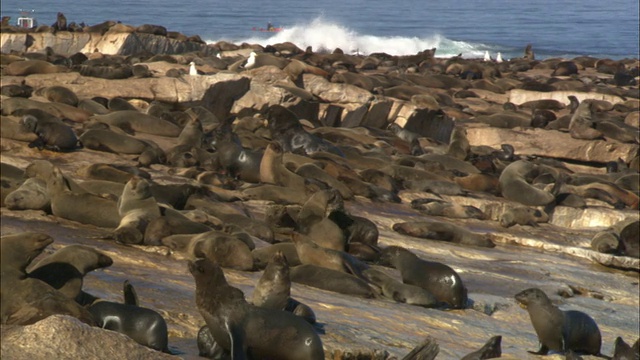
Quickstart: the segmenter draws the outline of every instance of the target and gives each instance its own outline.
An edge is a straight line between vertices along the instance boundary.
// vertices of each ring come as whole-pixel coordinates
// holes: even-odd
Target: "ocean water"
[[[189,35],[200,35],[202,39],[210,43],[222,40],[238,43],[258,43],[263,45],[289,41],[303,48],[310,45],[315,50],[340,48],[349,53],[385,52],[393,55],[412,54],[425,49],[437,48],[436,56],[452,56],[461,53],[465,57],[482,57],[487,50],[494,57],[498,51],[506,58],[522,56],[525,45],[531,43],[538,58],[561,57],[572,57],[584,55],[617,59],[639,56],[639,6],[637,0],[536,0],[532,1],[512,0],[451,0],[445,1],[423,0],[382,1],[342,0],[309,1],[305,0],[201,0],[179,1],[167,0],[147,1],[87,0],[80,2],[33,0],[1,0],[1,16],[11,16],[14,22],[21,10],[33,10],[39,23],[49,25],[55,22],[57,11],[64,12],[68,22],[96,24],[106,20],[117,20],[129,25],[155,24]],[[279,33],[252,32],[252,28],[265,28],[268,22],[285,29]]]

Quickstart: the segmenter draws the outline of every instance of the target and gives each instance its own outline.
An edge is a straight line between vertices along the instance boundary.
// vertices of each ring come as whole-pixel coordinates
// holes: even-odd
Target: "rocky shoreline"
[[[86,191],[116,204],[124,185],[135,175],[164,190],[155,200],[197,225],[243,238],[259,250],[287,240],[294,229],[286,225],[314,193],[337,190],[347,215],[366,218],[378,229],[372,254],[390,245],[404,246],[425,259],[446,263],[460,274],[470,295],[466,308],[446,311],[409,305],[381,297],[366,299],[292,283],[292,295],[316,312],[327,359],[402,357],[429,335],[439,346],[439,359],[459,358],[481,347],[490,336],[503,335],[503,358],[537,359],[526,350],[537,350],[537,339],[526,311],[519,308],[512,296],[528,287],[541,287],[562,309],[579,309],[595,318],[603,335],[603,354],[612,354],[614,338],[621,336],[631,344],[639,337],[638,234],[639,113],[638,59],[615,60],[588,58],[536,60],[531,50],[521,58],[498,63],[481,59],[437,58],[437,48],[409,56],[343,54],[339,49],[301,49],[290,43],[266,45],[221,43],[211,44],[167,32],[163,27],[104,23],[99,31],[53,31],[46,27],[30,33],[3,26],[1,35],[2,97],[2,236],[28,230],[47,233],[55,239],[45,254],[72,244],[89,245],[113,258],[113,265],[85,276],[82,289],[99,298],[121,302],[123,280],[134,283],[143,305],[159,312],[169,325],[169,349],[181,358],[197,359],[196,332],[204,323],[193,302],[195,286],[185,264],[187,256],[164,240],[181,232],[151,238],[143,229],[135,242],[120,213],[118,230],[63,216],[49,202],[37,209],[8,195],[35,175],[26,169],[37,160],[46,160]],[[7,324],[3,313],[2,357],[22,359],[44,356],[107,358],[160,358],[162,354],[64,317],[50,317],[31,325]],[[452,224],[490,240],[496,247],[486,248],[401,234],[394,225],[411,221]],[[291,182],[264,178],[259,165],[273,140],[285,148],[281,167]],[[227,280],[250,296],[262,272],[224,268]],[[526,190],[509,193],[514,184],[501,174],[514,163],[526,164],[527,173],[517,176]],[[88,137],[107,130],[119,144],[93,144]],[[533,215],[514,225],[509,219],[517,208]],[[473,207],[483,215],[476,218],[461,215],[460,206]],[[71,131],[83,144],[62,142],[60,134]],[[50,193],[46,184],[54,175],[40,175],[45,199]],[[344,250],[364,257],[355,249],[360,241],[352,239]],[[552,201],[528,203],[528,193],[536,193],[535,200],[549,196]],[[44,131],[24,126],[30,115]],[[436,213],[434,204],[449,204],[451,211]],[[398,278],[392,268],[379,268]]]

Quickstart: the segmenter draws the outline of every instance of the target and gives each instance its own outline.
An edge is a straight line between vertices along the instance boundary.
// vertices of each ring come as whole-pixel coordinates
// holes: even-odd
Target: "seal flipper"
[[[139,306],[139,300],[136,292],[134,287],[132,286],[128,280],[125,280],[123,284],[123,286],[124,304],[131,305]]]
[[[242,328],[238,328],[237,326],[229,324],[229,320],[225,318],[225,327],[229,336],[230,341],[231,345],[231,359],[236,360],[248,360],[245,347],[244,334]]]
[[[550,349],[546,346],[541,344],[540,348],[537,352],[529,351],[528,352],[532,354],[539,355],[544,355],[548,354],[549,350]]]
[[[402,360],[415,360],[419,359],[424,360],[431,360],[435,359],[439,352],[439,347],[435,339],[428,335],[425,340],[416,346],[410,353],[405,356]]]

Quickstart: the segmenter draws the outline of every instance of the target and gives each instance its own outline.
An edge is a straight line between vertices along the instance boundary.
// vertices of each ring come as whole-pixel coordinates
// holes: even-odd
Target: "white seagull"
[[[484,57],[484,61],[491,61],[491,59],[488,49],[485,53]]]
[[[192,60],[189,65],[190,65],[189,74],[190,75],[198,75],[198,72],[195,66],[195,64]]]
[[[500,52],[498,52],[496,60],[497,63],[502,63],[503,61],[503,60],[502,56]]]
[[[244,66],[245,69],[250,69],[255,65],[256,57],[257,56],[256,52],[252,51],[249,56]]]

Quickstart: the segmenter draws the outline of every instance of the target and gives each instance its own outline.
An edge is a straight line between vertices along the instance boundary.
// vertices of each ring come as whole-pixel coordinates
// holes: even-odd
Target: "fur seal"
[[[366,298],[372,298],[376,296],[378,292],[371,284],[364,280],[348,273],[341,271],[330,269],[320,266],[308,264],[304,264],[290,268],[291,281],[297,283],[329,291]]]
[[[141,177],[133,176],[126,184],[121,195],[118,200],[118,212],[121,219],[119,225],[114,231],[114,237],[116,241],[127,244],[139,244],[143,242],[145,232],[149,223],[153,220],[162,216],[156,199],[152,195],[149,182]]]
[[[277,252],[282,252],[284,255],[290,267],[291,266],[297,266],[301,264],[296,249],[295,244],[288,242],[284,242],[282,243],[278,243],[268,246],[252,250],[252,256],[254,260],[255,267],[258,269],[264,269],[267,265],[269,261],[273,256]]]
[[[388,246],[382,250],[382,254],[380,262],[384,264],[389,264],[400,271],[403,283],[418,286],[428,291],[440,302],[445,303],[449,306],[457,309],[464,308],[467,303],[467,290],[458,274],[450,267],[442,263],[423,260],[407,249],[396,246]]]
[[[363,272],[364,276],[372,283],[381,288],[382,295],[395,301],[412,305],[420,306],[429,308],[437,306],[438,301],[430,292],[418,286],[403,283],[398,281],[381,271],[376,269],[370,268]]]
[[[0,237],[0,272],[2,273],[0,299],[0,319],[2,324],[30,325],[53,314],[63,314],[72,316],[90,325],[94,324],[91,314],[77,303],[49,285],[40,280],[27,277],[26,269],[34,258],[38,256],[53,240],[48,234],[29,232],[23,232]]]
[[[498,335],[490,338],[482,347],[482,348],[464,356],[461,360],[481,360],[488,359],[497,358],[501,357],[501,344],[502,336]]]
[[[38,89],[33,93],[36,95],[45,97],[48,101],[54,102],[63,103],[74,107],[78,105],[79,100],[76,94],[71,90],[63,86],[56,85]]]
[[[572,138],[590,140],[601,138],[604,134],[595,128],[595,124],[592,119],[593,114],[591,107],[591,102],[587,101],[583,101],[578,106],[571,118],[569,125],[569,132]]]
[[[295,245],[299,257],[302,264],[316,265],[330,269],[344,272],[366,280],[366,278],[362,275],[362,271],[368,267],[367,265],[348,253],[319,246],[306,236],[298,233],[294,233],[292,239]]]
[[[195,236],[190,242],[187,252],[194,257],[205,258],[215,262],[222,267],[245,271],[252,271],[255,269],[251,250],[248,245],[236,237],[228,234],[217,231],[210,231]]]
[[[67,67],[60,65],[55,65],[43,60],[25,60],[23,61],[19,61],[13,62],[5,67],[4,72],[5,75],[23,76],[27,76],[33,74],[49,74],[53,73],[66,72],[70,71]]]
[[[53,215],[70,220],[101,227],[112,228],[116,228],[120,222],[120,218],[116,201],[108,199],[89,193],[79,193],[71,191],[61,171],[55,166],[47,182],[47,189],[51,202],[51,209]]]
[[[640,358],[639,343],[638,339],[634,344],[633,347],[626,343],[621,337],[617,337],[614,343],[614,352],[612,360],[636,360]]]
[[[508,165],[502,172],[499,179],[502,195],[507,199],[515,201],[528,206],[542,206],[550,203],[555,200],[555,196],[551,193],[547,191],[539,189],[531,185],[527,180],[530,181],[542,173],[542,167],[524,160],[518,160]]]
[[[538,226],[538,223],[548,222],[549,216],[543,211],[538,209],[527,207],[509,207],[500,215],[499,220],[501,226],[507,228],[517,224],[522,225]]]
[[[112,258],[90,247],[76,244],[72,244],[60,249],[36,263],[28,272],[28,277],[42,280],[71,299],[76,299],[80,296],[82,291],[83,277],[89,272],[94,270],[111,266],[113,262]]]
[[[529,351],[531,353],[539,355],[545,355],[550,351],[566,352],[570,350],[592,355],[600,356],[601,342],[601,333],[595,321],[588,315],[579,311],[562,311],[552,304],[550,300],[544,292],[537,288],[529,288],[515,295],[515,300],[527,309],[541,346],[537,352]]]
[[[105,123],[111,126],[116,126],[129,133],[138,132],[168,137],[177,137],[181,134],[182,129],[176,125],[166,120],[149,115],[133,110],[122,110],[103,115],[93,115],[90,119]]]
[[[287,168],[283,162],[283,153],[284,151],[280,143],[274,141],[269,144],[264,152],[260,165],[260,181],[264,183],[287,187],[296,190],[305,189],[305,179],[301,176],[296,174]]]
[[[159,313],[154,310],[134,305],[130,305],[107,301],[98,301],[88,308],[98,326],[104,329],[115,331],[126,335],[140,344],[159,351],[169,353],[168,344],[168,333],[166,321]]]
[[[41,151],[43,148],[54,151],[69,151],[78,148],[78,139],[72,128],[61,121],[56,119],[39,119],[31,115],[27,115],[22,118],[20,123],[28,130],[36,134],[38,138],[29,144],[29,147],[36,147]]]
[[[25,210],[29,209],[34,210],[42,210],[46,212],[50,212],[50,199],[47,192],[47,186],[45,181],[39,178],[29,178],[21,184],[18,188],[11,192],[5,197],[4,204],[8,209],[15,210]]]
[[[457,243],[463,245],[470,245],[493,248],[495,245],[486,234],[480,234],[469,231],[462,227],[451,223],[436,221],[413,221],[409,222],[395,223],[391,228],[398,233],[415,237]]]
[[[432,216],[441,216],[451,218],[473,218],[481,220],[487,219],[487,216],[479,209],[473,206],[462,205],[435,199],[425,198],[411,200],[411,208],[418,210],[422,213]]]
[[[230,352],[233,359],[250,358],[262,358],[266,357],[295,360],[299,359],[324,360],[324,352],[321,341],[312,326],[302,319],[287,312],[264,309],[248,304],[244,298],[242,291],[228,284],[221,268],[216,264],[206,259],[199,259],[188,262],[188,267],[196,282],[196,304],[206,323],[211,332],[213,339],[225,349]]]

